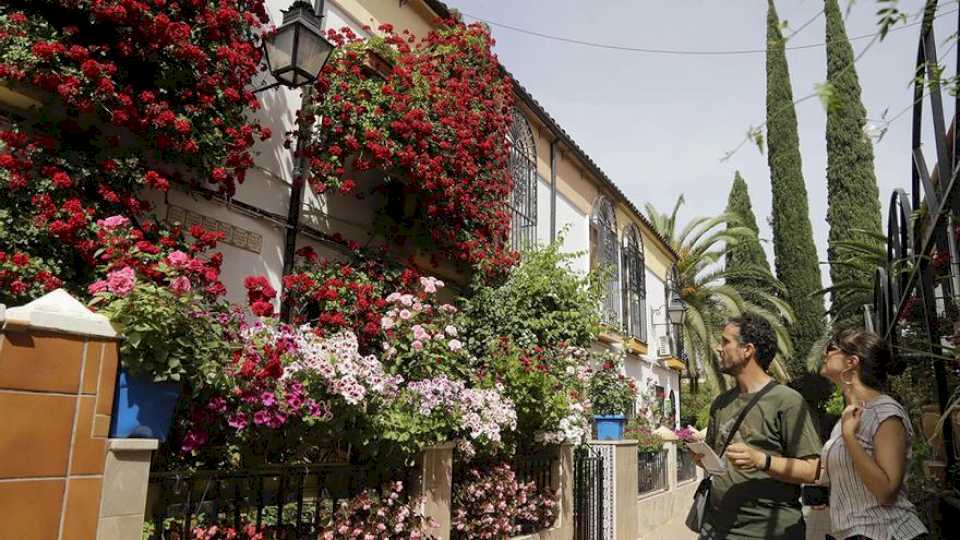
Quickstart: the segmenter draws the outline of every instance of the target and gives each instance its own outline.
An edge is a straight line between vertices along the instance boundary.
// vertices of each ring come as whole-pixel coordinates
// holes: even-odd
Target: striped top
[[[822,454],[824,483],[830,483],[830,511],[832,535],[838,539],[845,539],[851,536],[862,535],[875,540],[909,540],[927,532],[906,495],[906,475],[903,480],[896,501],[891,505],[882,505],[877,497],[869,491],[855,470],[853,461],[842,437],[841,421],[837,421],[830,438],[824,446]],[[856,436],[860,443],[869,455],[874,456],[874,438],[882,421],[892,417],[899,417],[905,428],[907,437],[907,466],[912,458],[911,443],[913,432],[907,413],[902,406],[889,396],[881,395],[865,404]]]

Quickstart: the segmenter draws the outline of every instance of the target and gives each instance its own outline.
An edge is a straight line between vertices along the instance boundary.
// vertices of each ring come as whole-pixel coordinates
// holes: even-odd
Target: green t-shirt
[[[711,503],[700,538],[715,539],[723,538],[804,539],[800,501],[800,486],[773,479],[765,471],[743,472],[726,461],[727,473],[712,477]],[[730,443],[742,442],[771,455],[799,458],[820,455],[821,443],[805,401],[799,393],[784,385],[777,385],[766,393],[747,414]],[[740,394],[739,389],[735,388],[715,398],[706,440],[719,455],[734,422],[754,394]]]

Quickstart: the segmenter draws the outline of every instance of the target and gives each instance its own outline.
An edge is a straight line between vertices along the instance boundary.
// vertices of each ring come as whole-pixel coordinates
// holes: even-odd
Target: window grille
[[[613,207],[609,199],[602,196],[595,202],[591,219],[591,257],[594,268],[603,269],[608,272],[605,287],[605,294],[602,306],[601,321],[615,328],[620,328],[620,279],[618,249],[617,223]]]
[[[519,111],[514,110],[512,123],[508,138],[510,146],[509,170],[514,185],[509,204],[511,208],[511,249],[518,251],[533,245],[536,239],[537,211],[537,191],[536,148],[530,124]]]
[[[642,238],[636,225],[631,224],[624,233],[622,245],[623,291],[623,318],[625,335],[635,338],[643,342],[647,342],[645,271],[644,249]]]

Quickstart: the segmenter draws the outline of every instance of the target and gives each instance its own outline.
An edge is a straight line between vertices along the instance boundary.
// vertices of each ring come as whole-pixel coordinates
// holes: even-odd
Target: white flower
[[[462,349],[463,345],[460,341],[456,339],[451,339],[448,343],[449,348],[454,351],[458,351]]]
[[[445,332],[450,336],[456,337],[458,334],[458,332],[456,327],[452,325],[447,325],[445,328]]]

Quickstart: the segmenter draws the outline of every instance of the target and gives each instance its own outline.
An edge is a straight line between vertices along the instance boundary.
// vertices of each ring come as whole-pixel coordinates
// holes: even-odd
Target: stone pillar
[[[142,534],[150,472],[151,454],[158,446],[159,441],[155,439],[111,439],[108,443],[108,452],[104,471],[97,540],[123,540],[139,538]]]
[[[672,490],[676,488],[678,484],[678,468],[679,460],[677,443],[672,441],[665,441],[664,448],[667,452],[667,472],[668,490]]]
[[[556,490],[559,496],[559,504],[557,520],[552,528],[539,532],[540,540],[570,540],[574,535],[573,500],[574,477],[573,472],[573,447],[569,445],[562,445],[558,451],[558,458],[553,465],[551,489]]]
[[[421,454],[419,462],[419,482],[414,491],[414,496],[423,497],[422,508],[423,514],[436,523],[439,527],[429,530],[430,534],[440,540],[450,540],[451,532],[453,456],[454,443],[446,443],[425,449]]]
[[[612,502],[612,537],[617,540],[635,540],[638,536],[638,523],[636,518],[638,489],[638,442],[634,440],[620,440],[618,441],[591,441],[589,446],[606,448],[605,456],[612,456],[612,478],[605,475],[604,482],[604,489],[608,495],[604,497],[604,503]]]
[[[117,367],[117,334],[104,316],[94,314],[63,290],[57,290],[24,306],[2,310],[0,337],[0,407],[4,420],[0,432],[0,506],[3,510],[2,537],[23,540],[75,539],[90,540],[96,539],[105,462]]]

